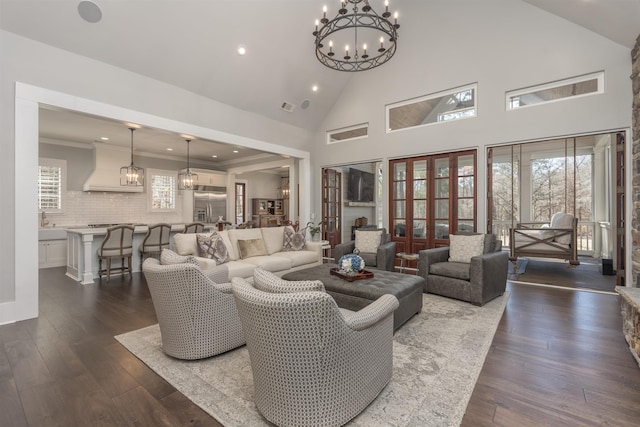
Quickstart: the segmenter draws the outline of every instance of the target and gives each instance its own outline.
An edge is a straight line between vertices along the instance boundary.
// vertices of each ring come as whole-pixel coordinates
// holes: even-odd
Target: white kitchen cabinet
[[[39,268],[45,268],[65,266],[67,262],[67,239],[63,240],[55,240],[39,241]]]
[[[190,170],[198,175],[198,185],[205,186],[209,186],[226,187],[227,177],[227,173],[225,172],[211,170],[201,169],[192,169]]]

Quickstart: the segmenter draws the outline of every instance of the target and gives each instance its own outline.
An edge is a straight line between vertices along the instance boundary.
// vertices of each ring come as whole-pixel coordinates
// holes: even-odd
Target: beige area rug
[[[394,369],[391,381],[374,401],[359,415],[346,425],[353,426],[459,426],[509,297],[508,292],[482,307],[429,294],[423,294],[424,305],[421,313],[413,317],[394,334]],[[158,324],[114,337],[146,364],[178,390],[225,426],[271,426],[258,412],[253,402],[254,388],[248,353],[245,346],[218,356],[199,361],[182,361],[168,357],[162,351]]]

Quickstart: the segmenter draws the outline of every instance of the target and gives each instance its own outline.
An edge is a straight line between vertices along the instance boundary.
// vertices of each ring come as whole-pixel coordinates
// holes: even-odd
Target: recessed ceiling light
[[[219,156],[215,155],[210,156],[213,158],[217,158]]]
[[[237,51],[240,56],[244,56],[246,54],[247,50],[246,51],[246,46],[242,45],[240,45],[237,50]]]
[[[110,139],[107,137],[101,137],[100,139],[104,141],[108,141]]]
[[[78,5],[78,12],[81,17],[86,21],[90,23],[96,23],[100,21],[102,17],[102,12],[99,6],[95,3],[91,1],[80,1]]]
[[[313,85],[312,87],[312,91],[315,92],[317,92],[319,88],[318,87],[317,85]]]
[[[166,148],[167,151],[173,151],[173,148]]]
[[[237,150],[233,150],[233,153],[237,153],[240,151]]]

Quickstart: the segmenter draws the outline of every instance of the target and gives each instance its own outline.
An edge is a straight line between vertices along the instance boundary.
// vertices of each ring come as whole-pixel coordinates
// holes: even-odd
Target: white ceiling
[[[316,130],[353,74],[334,71],[323,66],[315,58],[312,40],[313,23],[320,15],[323,4],[328,4],[331,11],[333,1],[315,0],[95,0],[102,10],[102,20],[94,24],[84,21],[77,12],[79,0],[0,0],[0,28],[36,40],[162,81],[241,109],[309,130]],[[640,0],[523,0],[528,3],[595,32],[631,49],[640,31]],[[42,137],[93,141],[101,130],[94,121],[89,133],[66,131],[53,120],[45,117],[41,125]],[[412,2],[441,0],[391,0],[390,10],[399,10],[401,16],[411,14]],[[227,148],[215,146],[200,150],[193,144],[192,154],[203,159]],[[153,144],[140,148],[144,150],[161,150],[178,136],[168,134],[166,142],[159,143],[160,133]],[[294,112],[288,113],[280,108],[284,101],[296,106]],[[236,53],[240,44],[247,46],[247,54],[242,57]],[[382,0],[372,0],[371,5],[377,10],[382,10]],[[307,109],[300,108],[304,99],[310,101]],[[130,136],[125,128],[123,137],[127,143]],[[319,85],[318,93],[311,92],[312,85]]]

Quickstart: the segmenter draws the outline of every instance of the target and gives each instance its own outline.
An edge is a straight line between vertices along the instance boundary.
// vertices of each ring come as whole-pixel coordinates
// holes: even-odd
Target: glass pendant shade
[[[135,166],[133,160],[133,133],[136,128],[129,128],[131,132],[131,163],[129,166],[125,166],[121,167],[120,172],[120,186],[144,186],[144,169],[140,167]]]
[[[178,175],[178,188],[181,190],[190,190],[196,187],[198,182],[198,178],[197,174],[192,173],[189,166],[189,146],[190,140],[186,140],[187,144],[187,167],[185,172]]]

